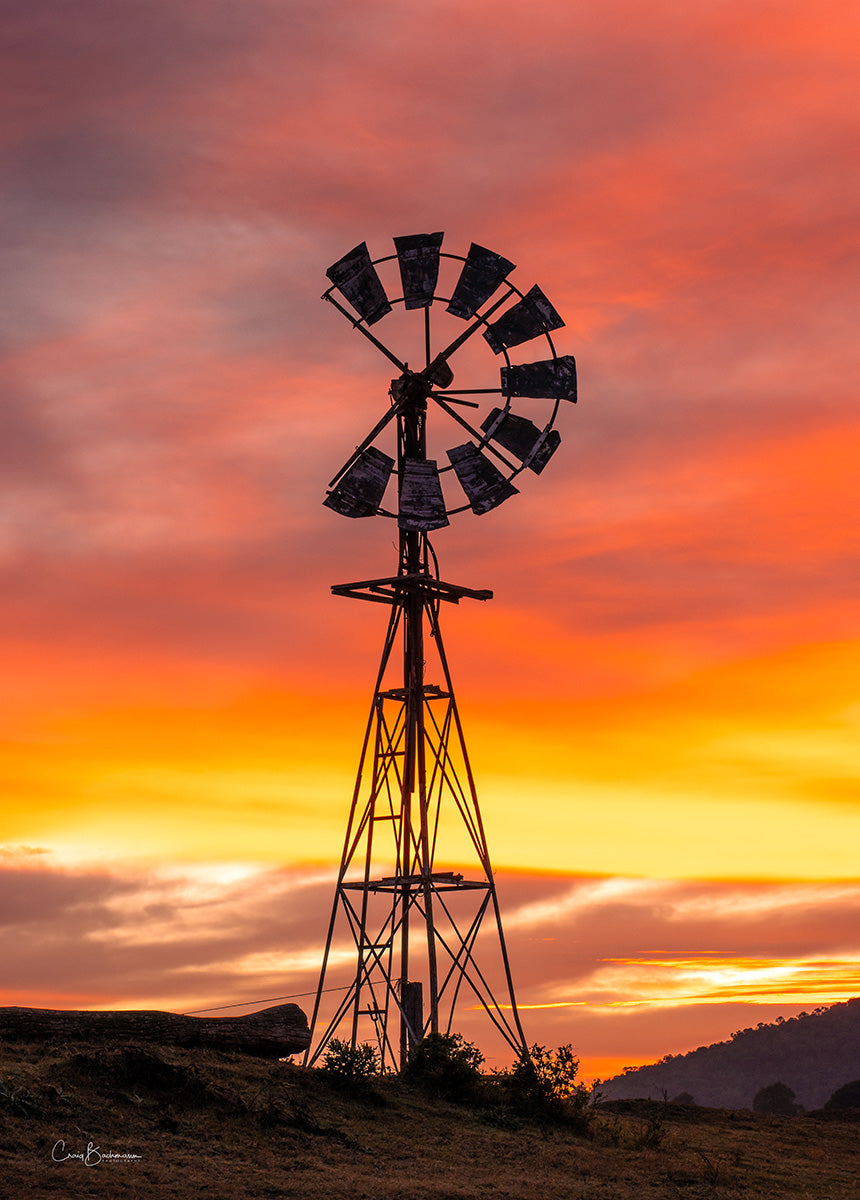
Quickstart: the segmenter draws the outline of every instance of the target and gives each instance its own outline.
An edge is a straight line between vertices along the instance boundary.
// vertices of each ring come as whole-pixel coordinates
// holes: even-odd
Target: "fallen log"
[[[304,1051],[311,1041],[305,1012],[296,1004],[283,1004],[245,1015],[221,1017],[196,1017],[158,1011],[112,1011],[54,1010],[14,1007],[0,1008],[0,1040],[11,1041],[55,1040],[69,1044],[79,1042],[131,1040],[186,1047],[201,1047],[237,1051],[260,1057],[278,1058]]]

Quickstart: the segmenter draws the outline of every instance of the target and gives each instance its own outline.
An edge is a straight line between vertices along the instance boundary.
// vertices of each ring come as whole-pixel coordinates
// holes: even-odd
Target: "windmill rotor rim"
[[[517,462],[510,462],[492,442],[492,431],[480,431],[462,421],[479,454],[487,450],[495,457],[492,464],[505,486],[518,477],[531,464],[531,456],[526,457]],[[506,294],[486,314],[477,310],[465,319],[457,313],[452,314],[453,318],[476,322],[476,331],[480,325],[484,334],[490,327],[489,316],[493,314],[500,305],[504,305],[502,313],[508,312],[513,305],[525,301],[528,294],[506,276],[478,306],[478,310],[483,309],[501,287],[507,289]],[[372,321],[368,319],[368,314],[357,311],[355,316],[347,312],[333,297],[333,293],[339,290],[339,283],[332,282],[323,294],[321,299],[331,301],[350,320],[354,327],[365,333],[392,359],[396,361],[396,357],[375,336],[369,333],[368,326],[381,318],[375,315]],[[570,399],[570,395],[538,396],[537,399],[549,400],[552,406],[547,419],[542,426],[535,426],[542,443],[555,427],[562,399]],[[451,306],[453,295],[446,294],[447,288],[438,288],[438,279],[433,282],[432,293],[428,293],[423,309],[426,315],[436,305]],[[563,357],[557,351],[550,329],[544,328],[526,341],[532,342],[540,338],[545,339],[549,352],[549,358],[539,360],[543,363],[559,363]],[[407,295],[401,279],[401,289],[399,295],[385,288],[385,296],[389,306],[384,315],[400,306],[406,311]],[[467,495],[464,502],[449,503],[443,493],[444,513],[447,518],[475,508]],[[440,400],[452,399],[456,404],[457,388],[449,386],[445,388],[429,390],[427,400],[433,400],[437,407],[441,407]],[[508,387],[500,386],[498,390],[499,403],[503,414],[512,413],[512,401],[517,398]],[[379,265],[400,261],[400,254],[396,252],[381,255],[365,260],[373,270]],[[400,513],[389,507],[384,507],[381,501],[373,512],[364,514],[398,520]],[[465,264],[470,260],[464,255],[440,249],[437,252],[438,258]],[[511,359],[508,345],[502,345],[495,353],[504,359],[504,366],[509,369],[516,366]],[[439,477],[450,474],[455,468],[453,463],[443,464],[437,462],[437,473]],[[401,456],[397,456],[390,476],[400,479],[403,473],[399,464]],[[490,393],[497,389],[463,389],[464,393],[479,391]],[[346,471],[345,465],[333,479],[339,481]],[[453,359],[460,346],[456,346],[449,356]],[[437,397],[436,390],[451,394]],[[503,468],[498,467],[495,460],[501,460]],[[334,484],[329,486],[329,497],[332,493]],[[423,310],[413,307],[410,311],[419,312]],[[404,378],[406,370],[398,378]],[[450,411],[447,415],[449,422],[451,418]]]

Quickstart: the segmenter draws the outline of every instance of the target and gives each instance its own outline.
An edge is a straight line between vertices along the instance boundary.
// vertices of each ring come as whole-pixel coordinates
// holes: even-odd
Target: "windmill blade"
[[[436,461],[426,459],[404,458],[399,503],[398,524],[401,529],[424,532],[444,527],[449,524]]]
[[[472,509],[478,516],[497,506],[511,496],[518,493],[518,489],[483,455],[475,444],[470,442],[448,450],[447,454]]]
[[[500,408],[494,408],[481,425],[488,438],[498,442],[536,474],[540,474],[560,444],[561,436],[555,429],[540,430],[531,420]]]
[[[503,350],[523,343],[551,330],[563,327],[565,323],[540,288],[536,284],[522,299],[488,327],[483,336],[496,354]]]
[[[472,243],[450,302],[447,307],[447,312],[464,319],[474,316],[479,308],[491,297],[511,271],[515,269],[515,264],[503,257],[479,245]]]
[[[353,518],[365,517],[375,515],[378,511],[394,466],[394,459],[371,445],[360,453],[350,468],[342,475],[338,484],[328,495],[323,504],[342,515]]]
[[[443,232],[395,237],[394,242],[398,257],[405,309],[428,308],[433,300],[438,277]]]
[[[391,306],[369,254],[366,242],[362,242],[328,269],[326,275],[369,326],[391,311]]]
[[[533,398],[567,399],[575,404],[577,399],[577,380],[574,356],[566,355],[557,358],[526,364],[502,367],[500,372],[503,395]]]

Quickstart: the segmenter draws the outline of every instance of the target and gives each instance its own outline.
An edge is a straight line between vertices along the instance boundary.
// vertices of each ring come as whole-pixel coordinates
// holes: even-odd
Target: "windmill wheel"
[[[540,475],[561,441],[554,425],[561,400],[576,402],[576,370],[573,356],[557,354],[550,334],[565,324],[539,286],[523,292],[507,279],[515,264],[473,242],[466,257],[442,252],[443,233],[394,237],[395,254],[373,259],[363,242],[326,271],[332,286],[322,295],[394,366],[386,411],[332,479],[324,505],[350,518],[380,515],[397,519],[400,529],[425,532],[448,525],[450,516],[468,509],[481,515],[518,492],[513,480],[526,468]],[[369,328],[394,312],[396,329],[388,344]],[[527,357],[535,354],[534,341],[541,345],[539,358],[515,362],[514,348],[527,346]],[[474,353],[482,341],[483,355]]]

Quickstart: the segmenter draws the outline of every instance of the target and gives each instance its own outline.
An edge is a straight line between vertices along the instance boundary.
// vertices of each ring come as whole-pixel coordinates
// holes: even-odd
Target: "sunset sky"
[[[521,478],[521,494],[482,518],[465,512],[433,538],[446,580],[494,591],[494,600],[445,611],[446,643],[471,752],[529,1041],[574,1044],[587,1074],[605,1073],[860,993],[860,621],[858,223],[860,172],[860,13],[854,0],[605,0],[599,5],[547,0],[123,0],[9,0],[3,18],[0,502],[3,805],[0,850],[2,1005],[195,1009],[302,994],[314,988],[346,816],[384,628],[385,610],[330,596],[329,585],[395,572],[392,523],[348,520],[322,507],[327,482],[386,407],[390,367],[321,297],[327,267],[364,239],[375,257],[393,253],[392,236],[444,230],[444,250],[465,255],[473,239],[514,261],[521,290],[538,283],[567,322],[553,341],[578,360],[580,400],[560,412],[561,447],[541,477]]]

